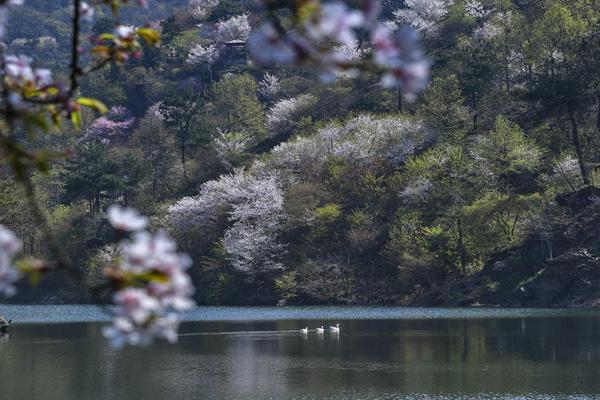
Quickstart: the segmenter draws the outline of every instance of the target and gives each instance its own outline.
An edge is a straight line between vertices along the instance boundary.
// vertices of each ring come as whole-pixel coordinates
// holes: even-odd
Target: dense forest
[[[68,158],[54,161],[52,173],[35,175],[56,236],[89,282],[101,279],[102,267],[118,255],[104,212],[113,202],[133,207],[150,216],[152,227],[166,229],[194,261],[191,271],[199,304],[376,304],[600,306],[600,243],[599,239],[600,189],[596,189],[600,156],[600,0],[385,0],[385,24],[398,30],[407,23],[419,31],[431,68],[428,86],[413,98],[383,87],[375,71],[357,77],[349,73],[334,82],[311,67],[257,68],[249,59],[245,43],[252,28],[259,23],[244,0],[154,0],[148,9],[124,9],[122,18],[133,23],[150,20],[161,32],[161,44],[123,66],[109,65],[81,81],[81,91],[104,102],[111,110],[104,116],[85,114],[80,132],[66,126],[46,136],[23,136],[42,147],[71,150]],[[32,55],[41,65],[64,71],[68,68],[68,1],[27,0],[27,6],[15,10],[9,22],[7,52]],[[0,221],[22,237],[26,254],[39,255],[49,251],[6,165],[0,166]],[[86,296],[59,276],[46,278],[36,289],[22,291],[13,301],[82,301]],[[361,38],[340,50],[351,58],[364,57],[367,39]],[[91,34],[110,30],[111,21],[101,15],[84,28]]]

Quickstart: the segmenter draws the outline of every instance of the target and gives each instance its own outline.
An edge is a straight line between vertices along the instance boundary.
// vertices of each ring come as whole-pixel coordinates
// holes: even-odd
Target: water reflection
[[[431,399],[490,398],[495,399],[600,398],[600,319],[591,317],[574,318],[379,320],[347,320],[342,323],[340,335],[329,331],[319,334],[313,330],[305,335],[299,330],[306,326],[329,326],[330,321],[198,322],[184,324],[180,341],[176,346],[160,345],[147,349],[129,349],[119,352],[111,350],[101,338],[101,325],[96,323],[37,325],[14,325],[10,341],[0,341],[0,397],[12,400],[27,399],[63,400],[78,399],[397,399]]]

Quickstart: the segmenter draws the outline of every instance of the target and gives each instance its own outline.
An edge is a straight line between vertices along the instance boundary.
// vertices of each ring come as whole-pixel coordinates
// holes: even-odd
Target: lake
[[[203,307],[188,313],[177,345],[159,344],[149,348],[130,348],[120,351],[112,350],[100,334],[109,317],[103,311],[92,306],[24,306],[0,305],[0,314],[18,321],[11,327],[10,336],[0,337],[0,400],[173,399],[329,399],[600,399],[600,312],[590,310],[476,309],[438,309],[362,307],[233,308]],[[337,324],[341,324],[341,333],[301,334],[299,328]]]

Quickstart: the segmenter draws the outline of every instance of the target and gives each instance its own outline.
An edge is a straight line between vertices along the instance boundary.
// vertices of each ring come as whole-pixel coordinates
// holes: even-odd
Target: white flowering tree
[[[271,135],[288,130],[293,127],[297,120],[308,113],[316,100],[312,95],[305,94],[293,98],[278,100],[267,112],[267,124]]]
[[[341,126],[333,124],[320,129],[315,135],[308,137],[303,137],[283,143],[273,149],[267,162],[266,169],[275,168],[305,178],[313,177],[319,174],[327,158],[333,156],[354,163],[370,163],[376,160],[386,160],[396,165],[402,164],[408,157],[426,146],[431,139],[431,135],[420,122],[404,118],[389,117],[385,118],[376,118],[362,114]]]
[[[170,207],[168,211],[171,227],[179,232],[198,226],[209,226],[224,213],[230,225],[224,233],[224,246],[232,266],[252,279],[259,275],[282,268],[280,258],[283,252],[283,245],[277,240],[285,214],[283,208],[283,193],[281,181],[274,175],[254,175],[237,169],[233,174],[221,176],[218,180],[206,182],[197,196],[185,198]]]
[[[48,127],[69,123],[77,129],[82,125],[82,108],[88,108],[100,114],[109,112],[103,102],[80,95],[80,79],[110,64],[125,65],[129,60],[140,58],[145,45],[156,45],[160,39],[159,32],[149,27],[133,27],[122,23],[119,14],[121,7],[133,3],[138,6],[149,7],[147,0],[96,0],[92,1],[72,0],[70,57],[67,83],[55,81],[51,70],[38,67],[36,61],[24,55],[6,53],[6,46],[0,46],[0,119],[0,147],[2,160],[11,166],[16,181],[22,184],[32,216],[45,238],[49,252],[48,260],[18,257],[23,244],[9,229],[0,226],[0,295],[14,295],[16,280],[27,274],[36,281],[40,276],[62,269],[93,294],[104,291],[113,302],[114,323],[103,332],[115,346],[149,344],[156,338],[176,341],[180,312],[193,306],[192,295],[194,290],[186,270],[191,264],[189,257],[177,252],[175,243],[165,232],[152,233],[145,229],[149,220],[131,209],[114,206],[107,210],[107,218],[123,239],[117,245],[119,256],[104,271],[106,282],[102,287],[89,287],[53,235],[46,211],[38,202],[33,174],[49,172],[53,159],[68,154],[39,148],[20,134],[25,129],[46,133]],[[256,29],[251,29],[247,13],[215,24],[215,43],[247,39],[251,56],[257,66],[308,64],[320,69],[329,80],[340,74],[355,74],[364,70],[380,72],[384,86],[398,88],[411,95],[419,91],[427,81],[429,64],[418,44],[418,35],[408,30],[393,31],[378,21],[380,5],[378,0],[363,0],[361,9],[351,9],[344,1],[279,2],[258,0],[252,12],[260,23]],[[278,241],[279,226],[284,217],[282,188],[279,178],[271,174],[248,174],[239,172],[205,184],[198,196],[184,199],[168,210],[174,224],[205,223],[216,216],[218,210],[224,207],[230,223],[224,242],[232,264],[237,269],[250,275],[278,269],[283,246]],[[112,31],[89,36],[84,40],[82,24],[92,22],[98,8],[105,8],[102,14],[113,15],[115,23]],[[321,149],[347,154],[369,151],[361,148],[374,138],[368,134],[368,139],[341,140],[335,149],[323,144]],[[205,19],[218,4],[216,0],[192,0],[187,11],[198,20]],[[190,62],[214,63],[218,52],[209,47],[196,47],[188,54]],[[24,0],[0,0],[0,40],[4,34],[11,7],[23,6]],[[355,45],[359,34],[370,39],[368,57],[347,56],[354,53],[339,49]],[[283,24],[279,16],[288,15],[290,24]]]
[[[448,14],[448,7],[454,3],[454,0],[405,0],[405,8],[399,9],[393,12],[395,18],[395,22],[399,24],[407,24],[411,26],[415,29],[429,36],[435,36],[438,32],[439,22],[443,20]]]

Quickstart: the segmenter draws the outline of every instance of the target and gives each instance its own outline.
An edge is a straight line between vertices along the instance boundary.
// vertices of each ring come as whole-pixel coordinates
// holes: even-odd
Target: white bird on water
[[[308,334],[309,329],[307,328],[309,327],[306,327],[301,329],[301,333],[306,334]]]
[[[324,333],[324,327],[322,326],[321,327],[317,327],[316,329],[318,334],[319,333]]]
[[[337,322],[336,326],[330,326],[330,331],[335,333],[339,333],[340,331],[340,324],[338,323]]]

